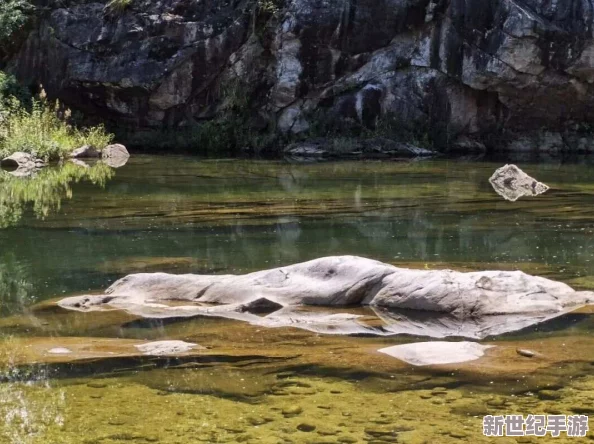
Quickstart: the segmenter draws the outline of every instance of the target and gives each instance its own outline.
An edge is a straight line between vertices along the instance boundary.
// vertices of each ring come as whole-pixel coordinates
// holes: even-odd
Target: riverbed
[[[148,319],[117,311],[80,313],[59,308],[54,302],[66,296],[99,292],[126,274],[144,272],[240,274],[332,255],[358,255],[413,269],[516,270],[564,282],[578,289],[594,289],[594,169],[586,163],[521,163],[522,169],[551,188],[543,195],[508,202],[495,193],[487,179],[503,163],[449,160],[294,163],[284,161],[218,160],[183,157],[134,156],[123,168],[111,169],[103,165],[51,167],[28,181],[0,176],[0,417],[0,442],[13,443],[248,442],[259,443],[406,443],[493,442],[482,434],[483,415],[520,414],[588,414],[594,412],[594,344],[590,309],[583,309],[525,329],[480,341],[497,347],[475,362],[418,368],[376,351],[383,347],[431,339],[417,335],[390,336],[327,334],[295,328],[265,328],[219,318]],[[205,347],[201,352],[173,358],[134,354],[135,343],[176,338]],[[505,438],[496,442],[544,442],[537,437]],[[363,307],[351,310],[373,321],[374,314]],[[49,353],[55,349],[75,350],[73,354]],[[535,351],[532,357],[519,354],[518,349]],[[579,442],[563,435],[556,441]]]

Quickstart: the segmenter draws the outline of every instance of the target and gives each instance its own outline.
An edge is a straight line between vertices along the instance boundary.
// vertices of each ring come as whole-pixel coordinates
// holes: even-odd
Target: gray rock
[[[464,273],[447,270],[410,270],[355,256],[340,256],[323,258],[289,266],[242,275],[173,275],[162,273],[146,273],[129,275],[113,284],[104,295],[77,296],[64,299],[58,303],[64,308],[85,311],[119,308],[139,316],[159,318],[193,316],[219,316],[269,327],[292,326],[322,333],[348,334],[361,333],[389,334],[406,333],[443,337],[453,335],[479,337],[511,331],[553,318],[581,306],[594,302],[594,292],[577,292],[567,285],[520,272],[492,271]],[[338,311],[307,311],[303,305],[335,307],[369,304],[386,325],[381,328],[367,326],[362,316]],[[439,315],[420,320],[411,315],[412,311]],[[166,301],[187,301],[188,305],[167,306]],[[389,310],[407,309],[406,314],[392,314]]]
[[[95,148],[89,145],[85,145],[75,149],[71,154],[70,152],[70,157],[74,159],[89,158],[100,158],[102,153]]]
[[[501,196],[510,201],[515,201],[521,197],[526,196],[537,196],[547,191],[549,187],[533,178],[528,175],[515,165],[508,164],[495,171],[489,180],[495,191]]]
[[[38,158],[31,154],[22,152],[16,152],[0,161],[0,167],[6,170],[15,177],[27,177],[36,174],[40,169],[46,165],[46,164],[43,160]]]
[[[478,359],[483,356],[486,350],[495,346],[483,345],[473,342],[461,341],[463,342],[452,342],[432,341],[430,342],[421,342],[399,345],[380,349],[378,351],[408,363],[416,366],[439,365],[465,362]]]
[[[103,162],[113,168],[117,168],[121,167],[125,165],[129,159],[130,155],[125,146],[120,144],[113,144],[105,147],[102,151],[102,156]]]
[[[29,169],[40,168],[45,166],[45,162],[31,154],[22,152],[16,152],[0,161],[0,165],[2,168],[9,169],[24,168]]]
[[[158,356],[169,355],[175,355],[185,353],[193,349],[200,348],[205,348],[195,344],[177,340],[164,340],[162,341],[158,341],[137,345],[134,346],[141,352],[146,355]]]

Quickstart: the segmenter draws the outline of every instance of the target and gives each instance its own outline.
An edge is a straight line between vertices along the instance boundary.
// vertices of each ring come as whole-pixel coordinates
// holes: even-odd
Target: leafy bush
[[[68,123],[71,113],[69,109],[64,109],[57,100],[53,103],[48,101],[43,91],[40,100],[33,99],[30,111],[14,97],[8,99],[8,104],[4,112],[0,117],[0,156],[4,157],[18,151],[31,153],[45,160],[54,160],[66,157],[73,150],[83,145],[91,145],[99,149],[103,148],[113,140],[113,135],[106,132],[103,126],[79,129]]]

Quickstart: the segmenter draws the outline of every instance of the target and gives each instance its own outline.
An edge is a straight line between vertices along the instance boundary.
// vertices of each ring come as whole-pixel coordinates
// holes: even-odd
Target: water
[[[337,254],[354,254],[415,268],[516,269],[562,281],[581,289],[594,289],[594,170],[587,164],[521,164],[523,169],[552,188],[544,195],[512,203],[503,200],[492,189],[487,179],[501,163],[455,161],[326,163],[301,165],[282,162],[135,156],[126,166],[115,171],[99,163],[88,169],[73,165],[44,171],[29,182],[0,175],[0,334],[0,365],[5,382],[0,385],[0,412],[7,420],[0,427],[1,443],[224,442],[453,442],[461,440],[489,442],[481,433],[482,414],[592,411],[594,344],[590,335],[592,320],[587,310],[500,338],[488,338],[501,351],[485,364],[434,368],[412,368],[375,351],[382,347],[426,338],[401,336],[388,338],[328,336],[295,329],[264,329],[223,319],[142,320],[120,312],[76,313],[57,309],[52,301],[65,295],[101,290],[126,273],[160,271],[179,273],[242,273]],[[175,359],[139,357],[132,346],[140,341],[165,338],[183,339],[209,348],[198,356]],[[516,347],[542,351],[545,357],[534,359],[518,356]],[[77,358],[47,354],[55,346],[73,349]]]

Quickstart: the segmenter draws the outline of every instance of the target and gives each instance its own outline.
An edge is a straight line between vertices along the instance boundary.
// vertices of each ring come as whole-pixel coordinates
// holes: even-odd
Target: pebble
[[[304,432],[311,432],[315,430],[316,428],[316,426],[308,423],[302,423],[297,426],[297,428],[298,430]]]
[[[536,357],[540,357],[541,355],[538,353],[531,350],[525,349],[516,349],[516,353],[519,355],[530,358]]]
[[[289,417],[296,416],[302,413],[303,409],[299,406],[291,406],[284,408],[282,411],[282,415],[286,417]]]
[[[557,400],[562,398],[562,396],[559,392],[552,390],[540,390],[537,394],[538,398],[542,399],[543,400]]]

